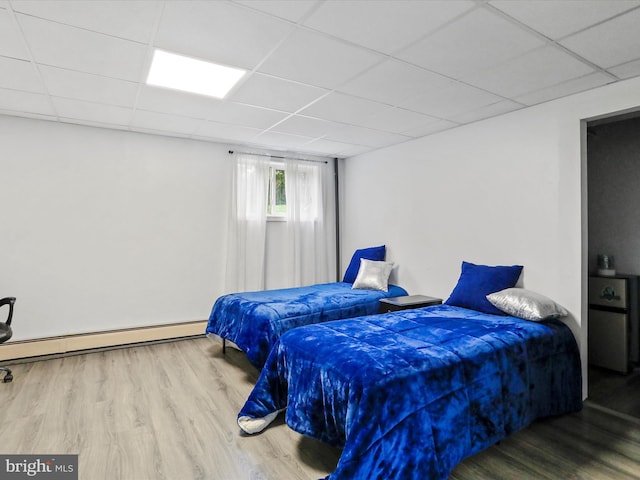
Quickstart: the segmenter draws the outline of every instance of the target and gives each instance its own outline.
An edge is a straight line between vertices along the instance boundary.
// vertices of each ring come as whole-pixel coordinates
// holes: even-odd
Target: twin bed
[[[284,332],[300,326],[378,313],[380,298],[407,295],[406,291],[398,286],[390,285],[387,291],[364,289],[353,289],[350,282],[335,282],[294,288],[231,294],[220,297],[214,304],[206,329],[206,335],[215,335],[232,342],[245,352],[250,362],[258,369],[262,368],[272,347]]]
[[[285,411],[286,424],[296,431],[343,449],[336,469],[328,479],[446,479],[457,463],[527,426],[537,418],[577,411],[582,407],[581,369],[578,348],[571,330],[557,318],[567,312],[553,302],[515,286],[523,267],[485,267],[463,262],[462,272],[456,287],[444,305],[310,324],[282,331],[269,350],[258,381],[238,416],[238,426],[247,433],[258,433],[268,426],[280,412]]]
[[[575,411],[581,409],[581,383],[579,354],[571,331],[560,321],[533,322],[509,316],[498,316],[448,305],[440,305],[302,327],[284,334],[271,353],[255,387],[238,416],[239,426],[248,433],[259,433],[284,409],[287,426],[298,432],[343,449],[338,465],[328,479],[445,480],[456,464],[528,425],[537,418]]]
[[[341,282],[326,283],[292,288],[230,294],[219,297],[213,306],[205,332],[207,336],[222,338],[224,352],[227,339],[245,352],[249,361],[258,369],[262,368],[271,349],[283,333],[297,327],[329,321],[374,314],[379,311],[379,299],[408,295],[403,288],[388,283],[393,263],[384,261],[386,256],[386,245],[358,249],[354,252]]]

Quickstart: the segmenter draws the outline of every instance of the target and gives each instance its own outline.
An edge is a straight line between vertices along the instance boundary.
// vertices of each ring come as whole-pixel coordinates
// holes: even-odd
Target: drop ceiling
[[[111,0],[0,0],[0,114],[187,138],[311,155],[348,157],[621,80],[640,75],[640,0],[491,1],[457,0],[361,0],[133,1]],[[241,82],[222,100],[145,85],[145,81],[155,48],[248,70]]]

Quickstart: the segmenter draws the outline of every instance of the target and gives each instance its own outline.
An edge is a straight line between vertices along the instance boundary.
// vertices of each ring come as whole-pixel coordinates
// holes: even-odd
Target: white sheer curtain
[[[269,157],[244,154],[236,154],[237,162],[232,185],[232,197],[228,229],[226,286],[227,292],[255,291],[264,289],[265,281],[265,254],[267,210],[267,195],[270,161]]]
[[[321,283],[329,281],[327,238],[325,207],[326,174],[326,164],[317,162],[308,162],[289,159],[285,159],[285,172],[287,215],[287,233],[290,250],[289,266],[291,278],[294,286],[309,285],[315,283]]]

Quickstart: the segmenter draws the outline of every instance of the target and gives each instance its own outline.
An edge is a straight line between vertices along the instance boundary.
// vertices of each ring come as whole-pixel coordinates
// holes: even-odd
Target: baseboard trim
[[[14,360],[42,356],[68,353],[99,348],[110,347],[146,342],[204,335],[207,321],[195,321],[182,323],[108,331],[20,341],[11,341],[0,345],[0,361]]]

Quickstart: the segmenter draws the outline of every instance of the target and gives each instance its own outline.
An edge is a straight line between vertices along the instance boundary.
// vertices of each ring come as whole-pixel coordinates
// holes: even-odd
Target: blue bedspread
[[[536,323],[507,316],[494,316],[447,305],[441,305],[303,327],[285,333],[272,351],[253,391],[239,414],[239,424],[248,419],[259,419],[286,408],[286,423],[295,430],[343,449],[337,468],[328,478],[335,480],[376,479],[429,480],[446,479],[456,464],[526,426],[539,417],[561,414],[582,409],[581,372],[578,348],[570,329],[560,321]]]
[[[215,334],[234,343],[246,353],[250,362],[258,368],[262,368],[271,348],[284,332],[296,327],[328,321],[373,314],[378,312],[380,298],[408,295],[403,288],[389,284],[388,292],[364,289],[353,289],[351,283],[336,282],[302,287],[224,295],[216,300],[211,312],[206,330],[206,334]]]

